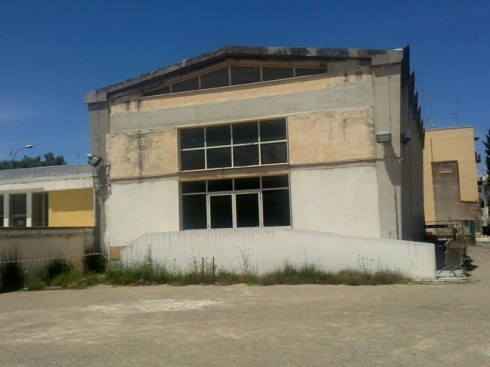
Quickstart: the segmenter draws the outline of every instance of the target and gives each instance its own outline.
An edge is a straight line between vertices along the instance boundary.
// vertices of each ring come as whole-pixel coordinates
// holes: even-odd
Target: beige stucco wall
[[[111,194],[113,199],[107,203],[107,222],[108,230],[105,237],[105,244],[112,246],[125,246],[144,233],[148,232],[167,231],[179,231],[179,186],[177,178],[149,181],[121,183],[113,185]]]
[[[353,166],[325,169],[311,169],[293,170],[290,176],[291,184],[291,208],[294,228],[319,231],[380,237],[380,223],[378,214],[378,198],[376,174],[376,165],[367,165]]]
[[[359,71],[360,67],[352,67],[346,71],[347,76],[322,74],[315,76],[311,76],[256,83],[219,88],[216,88],[204,91],[191,91],[183,93],[170,94],[143,98],[133,101],[124,102],[120,101],[112,105],[110,114],[111,118],[118,114],[125,113],[140,112],[192,105],[226,102],[225,101],[246,99],[253,98],[262,98],[284,94],[290,94],[303,91],[316,91],[327,88],[343,85],[349,82],[357,82],[371,79],[369,68],[364,67],[363,71]]]
[[[111,108],[111,132],[108,136],[107,154],[111,167],[110,175],[113,180],[141,177],[170,175],[178,171],[178,128],[182,127],[258,120],[279,117],[287,117],[290,160],[292,164],[312,163],[371,158],[375,156],[373,99],[370,75],[366,66],[351,66],[344,76],[323,75],[209,90],[143,98],[135,102],[119,103]]]
[[[118,102],[111,107],[110,120],[110,134],[123,131],[147,130],[156,128],[181,127],[246,121],[288,116],[294,114],[350,107],[372,107],[372,77],[368,68],[351,66],[345,70],[345,75],[319,75],[221,88],[141,98],[136,101]]]
[[[288,122],[289,148],[290,164],[301,164],[366,159],[375,157],[376,151],[374,133],[374,120],[371,108],[349,108],[351,109],[332,110],[300,114],[289,117]]]
[[[474,137],[474,132],[472,127],[457,127],[453,128],[426,130],[425,135],[425,145],[423,154],[424,184],[425,218],[427,222],[436,221],[432,174],[432,162],[457,161],[458,165],[460,186],[460,200],[468,202],[478,202],[477,174],[476,171]]]
[[[48,211],[49,227],[87,227],[94,226],[94,204],[93,189],[74,189],[72,190],[53,191],[48,193],[48,199],[49,207]]]
[[[111,178],[115,179],[122,178],[132,178],[142,176],[152,176],[165,175],[171,173],[175,173],[178,169],[177,129],[172,128],[168,129],[156,129],[150,130],[110,134],[108,137],[108,159],[111,165]]]

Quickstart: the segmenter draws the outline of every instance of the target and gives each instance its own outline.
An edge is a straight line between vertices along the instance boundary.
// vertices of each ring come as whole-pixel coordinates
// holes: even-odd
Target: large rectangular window
[[[16,227],[25,227],[27,224],[27,201],[26,194],[14,194],[10,196],[10,225]]]
[[[184,129],[180,130],[180,149],[181,167],[183,171],[263,165],[284,163],[288,162],[286,122],[283,118],[274,120],[261,121]]]
[[[4,199],[3,195],[0,195],[0,228],[4,227]]]
[[[200,229],[281,226],[290,226],[289,180],[288,175],[254,177],[214,180],[181,182],[182,206],[182,229]]]

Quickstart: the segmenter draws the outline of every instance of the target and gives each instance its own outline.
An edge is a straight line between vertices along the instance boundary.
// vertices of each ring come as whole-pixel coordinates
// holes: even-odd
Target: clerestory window
[[[261,82],[299,77],[328,73],[328,68],[324,67],[287,67],[253,66],[229,66],[211,72],[202,74],[174,83],[168,83],[148,91],[142,93],[143,96],[149,96],[178,93],[190,91],[247,84]]]
[[[286,174],[285,175],[271,176],[240,178],[216,180],[206,180],[185,182],[181,182],[182,229],[206,229],[281,226],[290,226],[289,178]]]
[[[288,163],[286,123],[285,119],[272,120],[192,128],[180,130],[180,154],[182,171],[197,170],[219,168],[225,168]]]

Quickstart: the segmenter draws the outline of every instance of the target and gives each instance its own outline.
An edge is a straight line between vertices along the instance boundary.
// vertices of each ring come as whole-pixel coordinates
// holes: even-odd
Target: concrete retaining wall
[[[153,259],[172,269],[185,269],[196,260],[200,262],[203,257],[210,261],[213,257],[218,268],[238,271],[243,270],[244,262],[248,262],[258,274],[284,266],[285,261],[300,265],[307,263],[312,263],[326,270],[335,272],[348,269],[366,271],[388,270],[399,271],[416,280],[435,280],[435,256],[433,244],[365,237],[282,228],[253,228],[245,229],[194,230],[177,232],[146,233],[120,252],[122,262],[133,263],[144,261],[150,252]]]
[[[91,226],[86,228],[4,228],[0,230],[0,254],[7,258],[11,254],[17,253],[19,259],[28,261],[22,262],[23,269],[33,274],[37,272],[43,271],[49,260],[38,260],[51,257],[62,256],[79,255],[84,254],[84,248],[94,246],[94,230]],[[82,257],[71,257],[66,259],[77,265],[81,265],[82,261]]]

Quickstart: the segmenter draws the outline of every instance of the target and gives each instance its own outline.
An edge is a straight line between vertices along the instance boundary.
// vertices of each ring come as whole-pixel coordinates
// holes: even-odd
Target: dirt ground
[[[292,366],[490,366],[490,242],[469,248],[476,267],[467,284],[441,283],[382,286],[276,286],[268,287],[239,285],[229,286],[192,286],[182,287],[164,286],[120,287],[98,286],[88,290],[0,293],[0,366]]]

